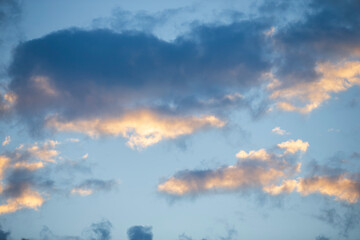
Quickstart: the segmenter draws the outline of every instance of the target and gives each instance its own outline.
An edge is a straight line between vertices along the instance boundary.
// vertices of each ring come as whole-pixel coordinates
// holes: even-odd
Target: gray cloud
[[[344,58],[350,57],[354,54],[359,55],[359,50],[353,51],[359,48],[360,31],[358,27],[360,23],[360,17],[358,13],[359,6],[359,1],[353,0],[346,1],[326,0],[314,0],[312,1],[306,1],[305,14],[301,20],[293,22],[278,30],[274,35],[276,48],[280,55],[277,61],[278,68],[277,75],[280,79],[284,79],[286,84],[291,84],[295,81],[314,81],[319,77],[315,71],[317,61],[338,61]]]
[[[85,180],[80,184],[74,187],[71,192],[75,194],[86,195],[101,191],[110,191],[117,187],[118,186],[118,182],[114,180],[107,180],[107,181],[99,179],[89,179]]]
[[[326,223],[339,230],[339,235],[342,237],[349,237],[349,234],[358,228],[360,224],[360,211],[359,204],[354,205],[344,205],[339,208],[325,208],[321,209],[320,214],[316,215],[315,217],[320,220]]]
[[[8,240],[9,238],[10,232],[7,232],[2,229],[1,224],[0,226],[0,240]]]
[[[248,101],[241,99],[221,99],[226,95],[244,91],[259,84],[261,75],[269,70],[270,63],[265,54],[267,38],[263,33],[270,25],[264,20],[246,20],[222,26],[208,25],[198,26],[188,33],[177,38],[169,43],[149,34],[131,31],[116,33],[109,30],[98,30],[86,31],[78,29],[70,29],[52,33],[44,37],[22,43],[15,50],[9,73],[11,80],[9,90],[16,94],[17,98],[13,108],[20,117],[34,128],[41,128],[46,116],[51,113],[55,113],[63,119],[71,120],[99,116],[118,116],[131,109],[147,108],[171,114],[189,114],[193,112],[222,111],[228,106],[249,106]],[[210,99],[220,99],[214,102],[209,102]]]
[[[83,236],[63,236],[54,234],[47,226],[44,226],[40,233],[40,239],[43,240],[110,240],[111,238],[111,234],[112,224],[107,220],[102,220],[102,221],[95,223],[91,224],[91,226],[84,231]]]
[[[330,240],[330,239],[322,235],[318,236],[317,236],[315,240]]]
[[[139,226],[134,226],[130,228],[129,228],[127,232],[129,240],[151,240],[153,239],[153,235],[151,229],[151,227]]]

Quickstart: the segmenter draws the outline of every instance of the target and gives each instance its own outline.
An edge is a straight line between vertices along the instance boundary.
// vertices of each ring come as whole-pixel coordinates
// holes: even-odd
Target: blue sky
[[[360,74],[360,2],[355,0],[251,1],[94,1],[32,1],[0,0],[0,144],[0,240],[24,239],[91,240],[127,239],[132,240],[177,240],[294,239],[305,240],[347,239],[358,240],[360,233],[360,151],[359,96]]]

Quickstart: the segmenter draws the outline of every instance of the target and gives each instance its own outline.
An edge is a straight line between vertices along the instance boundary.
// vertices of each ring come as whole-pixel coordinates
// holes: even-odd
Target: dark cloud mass
[[[15,107],[17,113],[29,121],[42,120],[46,114],[57,113],[68,119],[73,119],[86,116],[107,115],[120,115],[125,109],[140,108],[159,108],[170,111],[170,103],[183,103],[196,105],[199,100],[237,91],[241,92],[248,87],[257,84],[262,73],[269,70],[269,63],[265,56],[266,36],[262,33],[270,26],[262,21],[243,21],[224,26],[198,26],[186,35],[179,37],[172,42],[166,42],[152,35],[139,32],[130,32],[116,33],[109,30],[97,30],[87,31],[79,29],[70,29],[52,33],[42,38],[25,42],[16,47],[9,73],[12,80],[8,88],[18,96]]]
[[[33,126],[41,126],[47,115],[56,114],[64,120],[71,120],[97,116],[120,116],[130,109],[148,108],[175,114],[212,111],[219,111],[217,104],[203,104],[210,99],[219,99],[229,93],[247,93],[251,87],[260,87],[263,74],[273,71],[284,88],[299,82],[317,80],[319,76],[316,67],[318,62],[329,61],[337,61],[348,57],[360,55],[359,6],[359,1],[334,1],[315,0],[305,2],[305,12],[301,19],[276,26],[275,17],[263,17],[273,10],[280,12],[290,8],[295,2],[268,2],[260,7],[260,16],[249,20],[239,19],[228,25],[203,24],[195,26],[185,34],[179,36],[173,41],[165,41],[148,32],[126,30],[119,33],[104,29],[84,30],[74,28],[51,33],[41,38],[23,42],[15,49],[9,71],[10,80],[9,90],[17,95],[14,107],[16,113]],[[224,110],[228,106],[252,106],[252,97],[248,99],[241,99],[237,103],[221,102]],[[3,100],[1,113],[8,111]],[[266,112],[267,107],[262,106],[258,111]],[[273,26],[274,33],[269,32]],[[262,98],[263,103],[269,101]]]
[[[343,1],[331,0],[314,0],[308,2],[308,6],[306,7],[305,16],[300,20],[287,25],[275,33],[275,47],[279,54],[277,61],[278,69],[277,74],[279,78],[285,80],[288,84],[292,84],[296,81],[314,81],[318,77],[315,71],[317,61],[337,61],[349,57],[360,56],[360,30],[358,26],[360,25],[360,17],[359,12],[360,6],[360,2],[356,0],[347,0]]]
[[[8,238],[10,234],[10,232],[7,232],[2,229],[1,225],[0,224],[0,240],[6,240],[10,239]]]
[[[152,232],[151,231],[151,227],[139,226],[134,226],[130,228],[129,228],[127,232],[128,234],[128,239],[131,240],[152,240],[153,238]]]

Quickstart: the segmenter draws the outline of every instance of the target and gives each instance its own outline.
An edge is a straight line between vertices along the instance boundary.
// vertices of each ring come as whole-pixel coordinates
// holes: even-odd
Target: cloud
[[[80,141],[80,140],[76,138],[70,138],[66,140],[73,143],[81,142]]]
[[[301,163],[293,163],[287,159],[291,155],[296,153],[296,151],[286,152],[289,150],[285,149],[285,154],[277,154],[272,152],[268,153],[265,149],[247,152],[241,151],[236,155],[239,160],[235,165],[225,166],[212,170],[187,170],[179,172],[162,183],[158,185],[158,191],[164,193],[175,196],[194,195],[210,192],[243,191],[250,189],[261,189],[274,183],[278,182],[282,179],[291,177],[300,170]]]
[[[276,127],[272,129],[272,132],[279,135],[286,135],[291,134],[285,130],[284,130],[279,127]]]
[[[151,229],[152,229],[151,227],[139,226],[134,226],[130,228],[129,228],[127,232],[129,240],[151,240],[153,239],[153,235]]]
[[[276,11],[272,15],[277,21],[279,25],[271,38],[273,42],[273,48],[276,53],[272,70],[269,76],[271,83],[269,87],[270,99],[275,101],[278,108],[287,111],[295,111],[306,114],[321,106],[323,102],[331,98],[331,94],[345,91],[351,87],[359,84],[359,62],[355,60],[360,56],[360,45],[358,40],[360,35],[358,26],[360,19],[358,12],[359,1],[312,0],[303,2],[301,6],[295,1],[285,3],[285,8],[278,10],[274,1],[269,1],[266,7],[266,11]],[[286,8],[292,10],[288,22],[284,24],[284,15]],[[280,5],[285,2],[281,1]]]
[[[103,135],[121,135],[129,140],[127,144],[132,148],[142,149],[158,142],[163,139],[167,138],[172,139],[182,135],[190,134],[198,129],[211,126],[217,127],[221,127],[225,125],[225,123],[214,116],[190,117],[178,117],[164,116],[145,110],[127,114],[120,118],[98,119],[84,120],[69,122],[64,122],[60,121],[56,118],[51,118],[46,121],[46,126],[47,126],[58,131],[65,131],[82,132],[92,137],[95,137]]]
[[[355,85],[360,85],[360,62],[356,61],[346,61],[335,64],[329,63],[331,62],[318,63],[316,67],[316,72],[320,77],[318,80],[305,82],[300,82],[287,87],[282,88],[280,83],[278,89],[274,89],[271,94],[270,98],[276,99],[278,108],[287,111],[297,111],[303,113],[308,113],[317,108],[326,100],[331,98],[330,94],[345,91],[349,88]]]
[[[57,157],[59,153],[58,151],[54,149],[57,144],[58,146],[59,142],[51,140],[50,140],[48,141],[47,141],[41,146],[38,145],[38,143],[36,143],[27,149],[28,152],[38,158],[44,161],[53,162],[55,162],[55,158]]]
[[[106,181],[97,179],[89,179],[84,181],[80,184],[73,188],[71,191],[72,194],[76,194],[84,196],[90,195],[97,192],[102,191],[109,191],[113,189],[119,184],[118,182],[114,180],[110,180]]]
[[[25,208],[37,210],[55,193],[66,195],[69,191],[69,185],[66,184],[66,180],[62,174],[71,174],[71,184],[75,176],[71,173],[78,172],[88,173],[92,171],[89,166],[84,163],[85,159],[79,162],[68,160],[63,160],[59,154],[57,147],[60,143],[53,140],[47,140],[42,142],[38,142],[28,145],[21,145],[13,150],[0,153],[0,215],[14,212]],[[113,180],[103,181],[105,180],[91,178],[86,180],[74,187],[72,192],[84,195],[104,191],[109,191],[115,188],[119,183]],[[56,171],[56,176],[52,175]]]
[[[11,141],[11,140],[10,136],[6,136],[3,142],[2,141],[2,146],[4,146],[8,145]]]
[[[236,155],[237,158],[240,159],[256,159],[264,161],[271,160],[271,155],[264,149],[259,149],[261,150],[254,151],[254,150],[247,153],[243,150],[239,151]]]
[[[1,0],[0,3],[0,29],[2,33],[0,40],[0,46],[2,45],[11,34],[14,29],[14,25],[16,26],[20,18],[21,14],[21,2],[16,0]]]
[[[317,236],[315,240],[330,240],[330,239],[322,235],[318,236]]]
[[[9,198],[5,204],[0,205],[0,215],[14,212],[20,209],[25,208],[31,208],[36,210],[43,204],[44,200],[44,199],[39,193],[28,188],[24,188],[26,189],[22,189],[21,195],[18,196],[13,198]]]
[[[101,240],[110,240],[111,238],[111,231],[112,225],[108,220],[104,220],[98,223],[93,223],[90,228],[90,233],[91,237],[88,239]]]
[[[0,240],[8,240],[9,238],[10,232],[7,232],[2,229],[1,224],[0,226]]]
[[[320,214],[314,216],[318,219],[330,225],[334,228],[340,230],[339,235],[344,236],[342,237],[348,238],[349,233],[354,229],[358,229],[358,227],[360,223],[360,216],[359,205],[343,205],[343,206],[336,208],[325,208],[321,209]]]
[[[50,158],[55,156],[52,154],[47,154],[47,152],[53,152],[57,143],[50,140],[41,144],[37,143],[27,148],[23,147],[19,147],[13,151],[0,155],[0,179],[1,183],[0,188],[2,203],[0,206],[0,215],[14,212],[24,208],[28,208],[38,210],[46,200],[46,196],[38,190],[48,190],[52,188],[53,182],[46,178],[44,173],[41,171],[51,162],[53,164],[54,160]]]
[[[309,144],[299,139],[297,141],[291,140],[278,144],[278,147],[283,150],[283,153],[269,152],[264,149],[247,153],[243,150],[236,154],[238,161],[235,165],[223,166],[213,170],[185,170],[177,173],[158,185],[159,192],[173,196],[178,196],[197,195],[206,193],[240,191],[244,191],[250,189],[258,189],[270,195],[288,194],[296,192],[304,196],[312,194],[319,194],[332,197],[337,201],[341,201],[351,204],[356,204],[360,199],[360,183],[356,175],[345,171],[341,174],[338,174],[339,171],[331,171],[325,168],[322,172],[326,175],[315,175],[307,177],[299,177],[295,179],[293,177],[300,172],[301,163],[294,161],[295,154],[299,152],[306,152]]]
[[[56,240],[110,240],[111,238],[111,233],[112,225],[110,221],[106,220],[102,220],[102,221],[94,223],[89,227],[84,230],[82,235],[80,236],[60,236],[55,234],[46,226],[44,226],[40,233],[40,239],[43,240],[49,240],[47,239]]]
[[[197,25],[188,32],[179,36],[170,43],[148,33],[129,31],[118,33],[108,30],[98,29],[87,31],[79,29],[68,29],[52,33],[43,37],[21,43],[15,50],[8,72],[10,80],[7,93],[17,97],[8,113],[14,118],[18,117],[29,126],[34,133],[48,127],[58,130],[70,128],[77,130],[81,124],[89,124],[94,127],[115,122],[123,118],[129,118],[144,111],[158,122],[168,122],[165,124],[176,124],[186,120],[197,125],[220,126],[211,119],[224,111],[229,111],[228,106],[251,108],[251,96],[247,99],[242,97],[242,93],[262,82],[261,77],[264,72],[268,72],[270,64],[264,53],[267,39],[262,32],[269,27],[266,21],[253,19],[248,21],[243,20],[226,25]],[[161,136],[160,139],[173,138],[183,134],[170,133],[170,136]],[[103,133],[91,128],[86,134],[98,135]],[[124,130],[113,135],[126,135]],[[141,148],[153,143],[141,143]],[[136,146],[130,140],[129,144]],[[176,126],[167,128],[176,129]]]
[[[293,154],[299,151],[304,152],[306,152],[308,147],[309,147],[309,143],[308,142],[304,142],[300,139],[299,139],[295,141],[291,139],[291,140],[284,142],[281,143],[276,146],[280,147],[278,148],[285,149],[285,154],[288,153]]]
[[[272,185],[265,188],[264,190],[269,193],[273,195],[277,195],[283,193],[290,193],[296,190],[300,194],[305,196],[307,195],[316,193],[333,197],[338,201],[344,201],[353,204],[358,202],[360,198],[360,182],[347,176],[343,175],[339,175],[337,176],[316,176],[308,178],[300,178],[297,180],[286,180],[279,186]]]

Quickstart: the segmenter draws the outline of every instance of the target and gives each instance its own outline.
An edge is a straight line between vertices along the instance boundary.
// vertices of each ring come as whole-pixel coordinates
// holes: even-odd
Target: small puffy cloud
[[[254,150],[248,152],[248,153],[243,150],[242,150],[236,154],[236,157],[239,159],[256,159],[266,161],[266,160],[270,160],[271,158],[270,154],[264,149],[261,149],[256,151]]]
[[[272,132],[279,135],[287,135],[290,133],[288,132],[287,131],[280,128],[280,127],[276,127],[272,129]]]
[[[308,147],[309,147],[309,143],[308,142],[304,142],[300,139],[299,139],[295,141],[291,139],[291,140],[284,142],[281,143],[276,146],[280,147],[278,148],[285,149],[285,154],[288,153],[293,154],[299,151],[304,152],[306,152]]]
[[[180,136],[190,134],[199,129],[206,127],[223,127],[226,123],[211,115],[196,117],[183,117],[159,115],[153,112],[144,110],[127,114],[119,118],[107,118],[103,119],[99,118],[87,120],[71,121],[70,122],[62,121],[56,117],[48,118],[45,125],[58,131],[68,131],[84,133],[92,137],[95,137],[105,135],[111,135],[116,136],[120,135],[128,139],[127,144],[134,149],[141,149],[154,144],[164,139],[173,139]]]
[[[112,180],[104,181],[106,180],[93,179],[89,179],[84,181],[80,184],[74,187],[71,191],[72,194],[76,194],[84,196],[90,195],[96,192],[103,191],[110,191],[115,188],[119,184],[118,181]]]
[[[6,136],[3,142],[2,141],[2,146],[4,146],[8,145],[11,141],[11,137],[10,136]]]
[[[141,226],[132,226],[134,227],[129,228],[127,232],[129,240],[152,240],[153,238],[152,229],[151,227]]]

